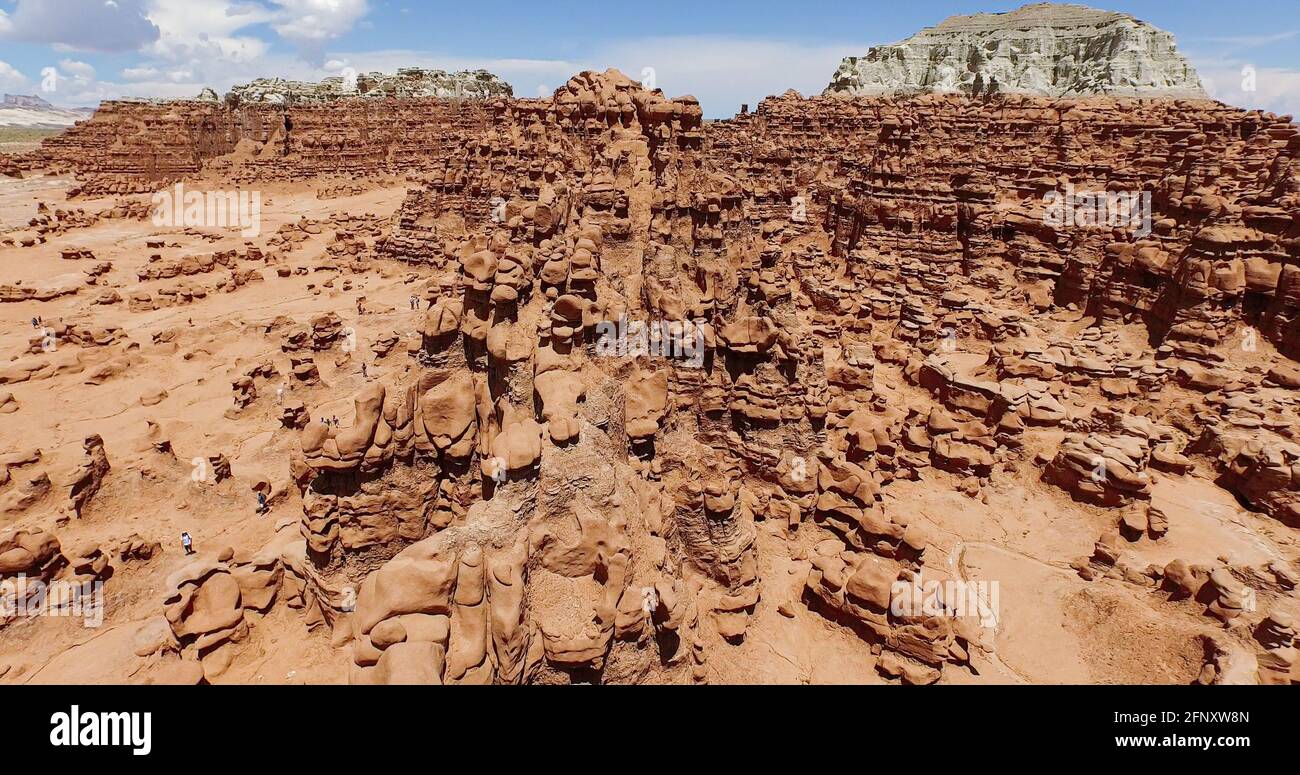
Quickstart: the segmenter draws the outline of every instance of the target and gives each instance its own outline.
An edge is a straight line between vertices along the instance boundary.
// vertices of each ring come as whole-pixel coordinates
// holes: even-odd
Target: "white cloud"
[[[84,62],[68,59],[62,59],[59,64],[60,71],[66,76],[74,78],[93,80],[96,74],[95,68],[89,64]]]
[[[190,0],[150,0],[149,17],[159,28],[160,36],[143,51],[148,56],[170,62],[207,62],[214,65],[224,62],[242,62],[253,61],[265,54],[269,47],[266,42],[255,37],[235,33],[250,26],[269,22],[275,17],[271,11],[259,5],[237,4],[220,0],[195,3]]]
[[[326,44],[341,37],[348,32],[369,10],[367,0],[272,0],[280,9],[277,22],[272,25],[281,38],[298,46],[303,53],[320,62]]]
[[[369,12],[368,0],[265,0],[251,3],[237,0],[17,0],[13,12],[0,11],[0,38],[50,45],[55,51],[142,52],[149,61],[137,63],[130,69],[156,67],[159,62],[184,66],[200,77],[211,77],[228,64],[258,61],[271,49],[268,40],[246,32],[257,25],[267,25],[302,54],[319,64],[326,46],[348,33]]]
[[[1282,115],[1300,116],[1300,71],[1281,68],[1255,67],[1249,63],[1227,60],[1196,64],[1197,68],[1207,92],[1217,100],[1238,107],[1261,109]],[[1248,66],[1253,68],[1253,79],[1249,78]]]
[[[0,14],[0,37],[27,42],[48,44],[64,50],[76,50],[106,52],[134,51],[158,38],[160,29],[145,17],[144,0],[24,0],[18,0],[12,15]]]
[[[123,69],[120,74],[122,78],[128,81],[142,81],[159,77],[161,73],[156,67],[134,67]]]
[[[8,63],[0,60],[0,91],[9,92],[24,92],[28,91],[31,85],[29,80],[20,72]]]
[[[148,20],[157,27],[159,35],[141,48],[142,59],[119,72],[123,83],[99,82],[60,96],[76,103],[120,96],[179,97],[195,96],[206,85],[223,92],[232,85],[265,76],[313,79],[329,74],[316,65],[323,59],[324,46],[349,31],[368,10],[367,0],[268,0],[269,4],[221,0],[146,0]],[[268,25],[310,61],[272,52],[269,41],[245,32],[258,25]]]

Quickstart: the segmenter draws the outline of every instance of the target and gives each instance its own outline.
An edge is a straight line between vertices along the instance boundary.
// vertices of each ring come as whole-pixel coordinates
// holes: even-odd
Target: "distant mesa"
[[[27,95],[19,95],[5,94],[3,97],[3,106],[8,107],[13,107],[37,109],[54,109],[53,105],[45,100],[37,96]]]
[[[87,108],[63,108],[57,107],[39,96],[4,94],[0,104],[0,126],[13,126],[34,129],[59,129],[71,126],[80,120],[87,119],[94,111]]]
[[[1071,4],[1038,3],[1006,13],[953,16],[898,43],[873,47],[864,57],[845,58],[824,93],[828,95],[868,96],[923,93],[1020,94],[1059,98],[1101,96],[1209,99],[1193,66],[1177,49],[1173,35],[1128,15]]]

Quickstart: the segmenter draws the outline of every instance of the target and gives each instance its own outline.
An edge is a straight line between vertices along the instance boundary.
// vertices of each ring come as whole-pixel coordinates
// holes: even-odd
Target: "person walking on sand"
[[[195,553],[192,547],[192,538],[188,532],[181,532],[181,542],[186,555],[191,555]]]
[[[262,492],[257,492],[257,501],[258,505],[257,510],[257,514],[265,514],[269,509],[266,495]]]

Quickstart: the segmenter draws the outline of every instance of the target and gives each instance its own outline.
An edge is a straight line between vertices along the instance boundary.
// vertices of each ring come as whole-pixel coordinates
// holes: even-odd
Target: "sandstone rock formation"
[[[42,440],[0,455],[0,515],[22,521],[11,567],[45,573],[64,561],[77,579],[117,562],[122,582],[153,607],[132,612],[138,680],[209,682],[261,679],[264,664],[286,667],[281,679],[364,683],[1293,682],[1297,557],[1289,532],[1300,524],[1300,130],[1286,118],[1127,85],[1146,98],[1051,99],[980,88],[970,93],[804,98],[789,92],[727,121],[706,122],[692,97],[669,97],[616,71],[578,73],[548,98],[459,100],[400,92],[354,101],[111,103],[23,163],[74,171],[77,194],[146,192],[175,180],[275,185],[265,235],[239,242],[216,229],[160,229],[118,244],[100,237],[86,251],[110,264],[92,291],[113,290],[128,300],[93,304],[85,292],[36,298],[32,281],[10,283],[10,322],[29,325],[0,377],[4,421],[19,420]],[[1128,63],[1150,76],[1149,58],[1168,41],[1124,17],[1061,11],[1074,33],[1048,37],[1086,51],[1092,39],[1148,42]],[[97,217],[51,221],[78,233],[49,245],[56,228],[0,249],[80,267]],[[49,444],[66,426],[40,417],[51,395],[105,428],[81,447]],[[1142,223],[1096,220],[1097,203],[1135,193],[1149,208]],[[65,553],[34,531],[44,518],[97,539]],[[971,22],[949,35],[1010,47],[1005,22]],[[67,492],[80,521],[42,471],[47,459],[78,462]],[[1099,88],[1091,62],[1056,70],[1082,90]],[[1066,219],[1052,217],[1053,194],[1081,191]],[[110,389],[129,381],[129,406],[99,409]],[[173,549],[181,530],[195,534],[196,554]],[[1063,656],[1049,660],[1023,644],[1047,642]],[[1032,31],[1048,11],[1020,12]],[[162,582],[140,569],[167,566]]]

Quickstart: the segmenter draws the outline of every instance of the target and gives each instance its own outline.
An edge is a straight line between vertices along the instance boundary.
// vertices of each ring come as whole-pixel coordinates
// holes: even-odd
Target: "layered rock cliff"
[[[1098,95],[1202,98],[1206,96],[1194,67],[1177,51],[1174,36],[1126,14],[1098,10],[1079,5],[1044,3],[1025,6],[1010,13],[954,16],[899,43],[873,47],[865,57],[846,57],[824,93],[864,96],[898,93],[1022,94],[1062,98]]]

